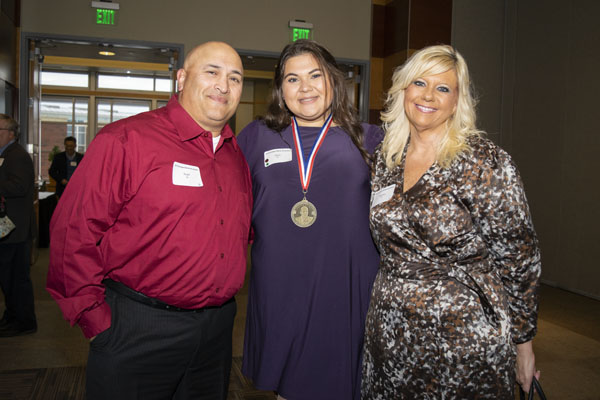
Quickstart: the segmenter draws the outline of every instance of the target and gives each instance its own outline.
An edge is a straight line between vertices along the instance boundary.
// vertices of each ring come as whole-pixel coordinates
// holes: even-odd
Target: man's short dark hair
[[[69,136],[64,139],[64,144],[65,144],[69,141],[71,141],[75,143],[76,145],[76,141],[75,137],[71,136]]]

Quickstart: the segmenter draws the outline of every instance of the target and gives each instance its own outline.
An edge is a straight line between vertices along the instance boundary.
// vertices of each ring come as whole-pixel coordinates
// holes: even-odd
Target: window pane
[[[120,89],[129,90],[154,91],[154,85],[153,78],[147,77],[139,77],[115,75],[106,75],[98,74],[98,88],[105,89]]]
[[[72,122],[73,110],[73,98],[59,99],[47,99],[43,98],[41,102],[40,112],[42,121],[63,122]]]
[[[116,121],[143,112],[150,110],[150,102],[142,101],[113,101],[112,121]]]
[[[86,149],[87,131],[87,125],[75,125],[75,134],[73,135],[76,139],[77,143],[77,149],[75,149],[79,152],[84,153]]]
[[[129,100],[107,99],[99,99],[97,102],[97,116],[98,120],[97,127],[97,132],[106,125],[110,123],[142,112],[149,111],[151,103],[150,101],[138,100]]]
[[[172,80],[170,79],[156,78],[155,83],[156,81],[156,86],[155,91],[160,92],[171,92],[172,82]]]
[[[42,85],[60,86],[79,87],[89,87],[89,77],[87,73],[78,73],[56,72],[42,71],[41,76],[41,81]]]
[[[42,96],[41,105],[41,173],[44,180],[49,180],[47,171],[50,166],[51,157],[54,152],[59,152],[64,150],[64,138],[68,136],[74,136],[77,141],[77,151],[84,153],[87,145],[88,115],[88,98],[48,96]],[[75,113],[77,123],[73,124],[73,116]]]
[[[104,100],[98,100],[97,113],[98,127],[99,129],[105,125],[111,122],[111,102]]]
[[[87,124],[88,120],[88,100],[86,99],[76,99],[75,102],[75,122],[78,123],[83,123]]]

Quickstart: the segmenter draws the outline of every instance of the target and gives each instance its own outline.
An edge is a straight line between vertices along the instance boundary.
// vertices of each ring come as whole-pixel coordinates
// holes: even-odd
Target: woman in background
[[[474,101],[470,92],[470,80],[465,60],[451,46],[432,46],[421,50],[395,71],[383,118],[386,135],[381,148],[376,151],[372,181],[373,199],[371,214],[371,228],[382,258],[367,319],[362,399],[513,399],[515,378],[527,393],[536,372],[531,342],[536,332],[538,281],[541,269],[539,248],[518,170],[508,154],[481,135],[475,125]]]
[[[372,285],[378,267],[379,257],[369,232],[369,155],[383,138],[382,131],[377,127],[360,123],[346,91],[345,75],[339,69],[333,56],[322,46],[312,41],[299,40],[284,48],[276,68],[271,102],[265,120],[252,122],[238,135],[238,142],[246,157],[251,170],[254,197],[252,263],[244,350],[243,371],[259,389],[276,391],[281,398],[292,400],[359,399],[364,323]]]

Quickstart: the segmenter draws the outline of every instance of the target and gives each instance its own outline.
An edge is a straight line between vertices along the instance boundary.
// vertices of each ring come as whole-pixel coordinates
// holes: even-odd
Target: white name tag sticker
[[[193,165],[189,165],[176,162],[173,163],[172,177],[173,185],[195,187],[202,187],[203,183],[201,177],[199,167]]]
[[[77,166],[77,162],[75,161],[71,161],[70,164],[71,167],[75,167]]]
[[[264,163],[265,167],[267,167],[274,164],[288,162],[292,161],[292,150],[289,148],[282,148],[278,149],[274,149],[264,152]]]
[[[389,186],[385,187],[380,190],[371,193],[371,208],[372,208],[391,199],[394,193],[397,184],[394,184]]]

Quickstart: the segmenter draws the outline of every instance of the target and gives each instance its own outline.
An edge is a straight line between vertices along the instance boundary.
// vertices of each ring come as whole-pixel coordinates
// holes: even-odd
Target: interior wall
[[[290,40],[288,21],[292,19],[301,19],[314,24],[314,39],[325,45],[338,58],[369,60],[370,51],[371,2],[363,0],[305,0],[301,3],[289,0],[248,0],[206,1],[182,0],[175,2],[166,2],[162,0],[116,0],[120,5],[116,26],[95,25],[94,14],[89,1],[55,0],[28,0],[22,11],[22,31],[30,32],[75,36],[113,38],[157,42],[184,43],[186,51],[197,44],[210,40],[224,41],[239,49],[279,53]]]
[[[6,1],[0,1],[0,113],[14,114],[13,99],[11,95],[12,93],[9,88],[16,86],[16,70],[17,60],[16,56],[17,52],[16,48],[17,44],[17,31],[18,23],[17,19],[18,15],[15,10],[17,4],[14,0]]]
[[[489,0],[484,3],[477,0],[456,0],[453,9],[453,43],[466,58],[481,94],[480,111],[481,126],[488,131],[500,131],[496,140],[511,153],[521,172],[541,245],[543,266],[542,278],[545,282],[600,299],[600,271],[595,250],[599,241],[600,209],[600,190],[598,183],[600,136],[596,131],[600,123],[600,114],[597,109],[600,86],[600,57],[596,45],[600,40],[600,25],[596,23],[600,10],[600,3],[594,0],[567,2],[559,0],[541,0],[522,2],[515,0]]]
[[[465,58],[468,64],[476,96],[479,100],[477,112],[479,127],[487,132],[490,138],[498,143],[501,130],[501,113],[503,77],[504,41],[504,0],[487,0],[483,2],[475,0],[455,0],[453,9],[452,44]]]

